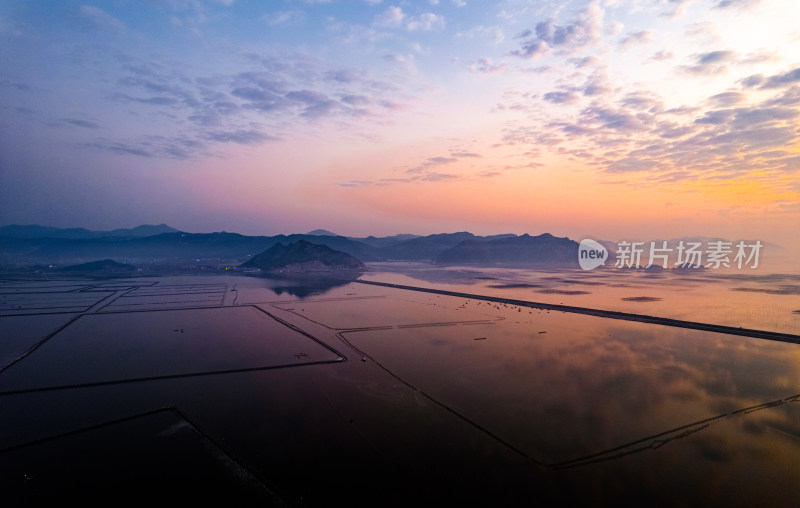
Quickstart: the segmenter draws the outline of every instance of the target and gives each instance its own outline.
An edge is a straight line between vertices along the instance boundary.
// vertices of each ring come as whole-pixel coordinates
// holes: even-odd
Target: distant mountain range
[[[93,231],[82,228],[70,228],[64,229],[34,225],[11,225],[0,227],[0,237],[23,239],[40,239],[44,238],[73,239],[114,238],[140,238],[165,233],[173,233],[179,231],[164,224],[158,225],[141,225],[131,229],[117,229],[109,231]]]
[[[405,234],[383,237],[344,237],[325,230],[315,230],[305,234],[266,236],[250,236],[225,232],[203,234],[182,232],[163,224],[108,231],[92,231],[80,228],[63,229],[33,225],[0,227],[0,266],[12,269],[40,265],[66,266],[102,260],[110,260],[131,265],[153,267],[208,267],[239,266],[274,246],[306,242],[313,245],[322,245],[351,256],[363,262],[388,261],[409,261],[432,262],[441,265],[563,265],[574,266],[577,259],[577,242],[547,234],[537,236],[506,234],[481,237],[468,232],[449,233],[424,236]]]

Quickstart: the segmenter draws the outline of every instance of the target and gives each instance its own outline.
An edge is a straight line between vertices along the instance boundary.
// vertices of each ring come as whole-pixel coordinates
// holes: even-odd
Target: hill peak
[[[307,272],[332,271],[358,271],[366,268],[361,261],[346,253],[335,250],[325,245],[311,243],[303,239],[285,245],[278,243],[239,266],[245,268],[255,268],[266,271]]]
[[[306,235],[317,236],[338,236],[338,235],[330,231],[323,229],[316,229],[306,233]]]

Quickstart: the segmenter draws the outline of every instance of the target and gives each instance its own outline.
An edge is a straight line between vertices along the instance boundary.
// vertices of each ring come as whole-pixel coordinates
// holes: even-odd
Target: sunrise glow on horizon
[[[795,236],[786,230],[800,223],[800,5],[788,0],[596,0],[589,1],[359,0],[249,2],[241,0],[139,2],[109,1],[0,2],[0,223],[107,229],[162,222],[188,232],[234,231],[245,234],[302,233],[319,227],[350,236],[470,231],[476,234],[523,233],[622,240],[700,235],[733,239],[758,239],[791,246]]]

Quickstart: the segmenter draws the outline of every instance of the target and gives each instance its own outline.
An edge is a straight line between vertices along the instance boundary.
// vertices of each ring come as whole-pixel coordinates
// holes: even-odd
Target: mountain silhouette
[[[463,264],[482,265],[514,264],[525,265],[569,264],[577,260],[577,244],[568,239],[545,234],[537,236],[506,234],[487,236],[477,236],[469,232],[446,233],[423,236],[405,234],[383,237],[357,238],[322,234],[322,230],[311,231],[315,235],[301,234],[266,236],[249,236],[231,232],[199,233],[180,232],[164,224],[109,231],[91,231],[79,228],[63,229],[40,226],[0,226],[0,267],[7,269],[27,268],[38,264],[64,266],[109,259],[150,269],[237,266],[278,244],[291,244],[301,241],[316,245],[323,245],[364,262],[395,261],[434,262],[441,265]]]
[[[136,266],[124,263],[120,263],[110,259],[104,259],[106,260],[101,260],[67,266],[59,269],[59,271],[66,272],[97,273],[97,272],[108,273],[129,273],[137,270]]]
[[[36,225],[11,225],[0,227],[0,237],[23,239],[43,239],[47,238],[58,239],[88,239],[109,237],[122,238],[138,238],[179,231],[164,224],[158,225],[141,225],[131,229],[117,229],[109,231],[93,231],[83,228],[66,228],[66,229]]]
[[[328,230],[322,229],[316,229],[306,233],[306,235],[315,236],[339,236],[334,233]]]
[[[265,271],[282,271],[297,272],[320,271],[342,271],[346,270],[353,271],[364,270],[365,266],[361,261],[346,253],[334,250],[325,245],[313,244],[304,240],[300,240],[285,246],[281,243],[276,244],[239,266],[243,268],[256,268]]]
[[[484,239],[467,239],[441,253],[434,261],[436,265],[496,265],[519,266],[577,266],[578,260],[578,243],[568,238],[559,238],[546,233],[538,236],[523,235],[498,238],[488,240]]]

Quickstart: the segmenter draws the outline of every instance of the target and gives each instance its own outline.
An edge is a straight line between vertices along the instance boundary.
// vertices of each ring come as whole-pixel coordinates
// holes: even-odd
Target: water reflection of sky
[[[723,325],[791,333],[800,333],[800,274],[758,274],[708,271],[692,274],[671,272],[649,273],[611,269],[590,271],[577,270],[561,270],[537,271],[522,269],[492,268],[479,270],[468,268],[438,268],[420,264],[375,264],[374,269],[363,275],[362,279],[416,286],[444,288],[448,290],[538,302],[570,305],[633,313]]]
[[[514,320],[514,310],[495,311],[508,319],[488,324],[361,331],[346,334],[353,344],[413,385],[424,387],[427,393],[494,429],[546,463],[578,457],[699,420],[792,395],[800,390],[800,352],[795,345],[634,323],[620,323],[600,318],[536,311],[528,319]],[[553,430],[558,429],[559,439],[552,438]]]
[[[345,338],[361,352],[402,380],[543,465],[571,471],[555,479],[583,489],[582,473],[572,470],[596,462],[616,462],[616,466],[594,465],[613,476],[657,483],[669,475],[685,489],[697,489],[697,499],[707,498],[700,485],[707,480],[739,489],[740,500],[759,501],[757,491],[730,484],[730,478],[756,472],[773,475],[773,481],[792,483],[800,456],[800,420],[796,396],[800,393],[800,350],[797,345],[721,334],[532,309],[402,290],[369,287],[365,290],[382,292],[382,297],[367,299],[344,312],[348,318],[341,322],[341,302],[329,301],[296,302],[290,308],[296,315],[339,329],[369,327],[373,329],[343,332]],[[407,320],[410,302],[438,309],[444,326],[397,326]],[[490,323],[469,323],[465,318],[477,315],[494,318]],[[357,317],[359,305],[368,303],[368,311]]]
[[[418,485],[433,473],[457,482],[466,477],[486,490],[518,500],[531,494],[543,504],[562,503],[566,497],[579,504],[676,505],[690,500],[699,503],[795,505],[800,496],[800,347],[795,344],[517,306],[345,281],[224,276],[123,280],[95,286],[30,285],[30,293],[2,285],[9,315],[0,316],[0,332],[15,339],[0,341],[0,361],[22,358],[0,374],[0,400],[8,410],[0,416],[0,446],[36,440],[107,420],[174,406],[199,421],[210,436],[270,478],[299,489],[338,483],[356,470],[368,484],[392,486],[382,469],[354,462],[347,468],[309,471],[308,463],[341,464],[344,456],[391,464]],[[712,322],[743,319],[753,328],[791,305],[793,295],[718,289],[734,287],[768,288],[796,284],[787,278],[676,277],[572,272],[425,270],[400,273],[369,271],[363,278],[520,299],[621,310]],[[725,305],[726,298],[759,301],[766,310],[757,320]],[[41,302],[71,305],[71,294],[81,312],[47,314]],[[321,486],[316,499],[330,499]]]

